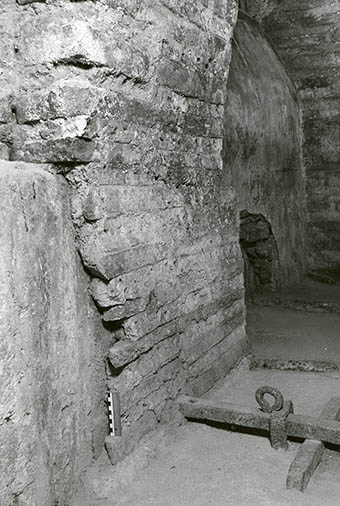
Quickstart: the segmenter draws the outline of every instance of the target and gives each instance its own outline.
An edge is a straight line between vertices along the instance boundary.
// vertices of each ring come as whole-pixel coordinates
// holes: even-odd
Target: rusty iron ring
[[[261,386],[256,390],[255,397],[257,402],[263,412],[270,413],[274,411],[279,411],[283,408],[284,400],[282,393],[277,389],[273,387],[267,386]],[[264,395],[267,394],[271,395],[274,399],[274,403],[270,404],[265,400]]]

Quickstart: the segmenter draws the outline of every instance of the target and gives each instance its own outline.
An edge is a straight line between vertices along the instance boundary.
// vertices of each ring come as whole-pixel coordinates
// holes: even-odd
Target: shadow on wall
[[[256,289],[271,289],[278,288],[278,280],[281,289],[298,283],[303,279],[305,272],[305,258],[304,225],[305,221],[304,196],[304,175],[301,159],[300,109],[296,91],[288,75],[256,22],[240,11],[238,21],[234,33],[232,56],[227,86],[227,97],[225,106],[224,155],[225,170],[231,172],[232,184],[238,198],[240,211],[245,210],[254,217],[254,234],[258,234],[260,228],[275,237],[263,243],[250,244],[251,251],[246,254],[256,273]],[[263,217],[269,220],[269,224],[262,223]],[[271,253],[274,258],[269,260]]]
[[[264,18],[270,14],[271,12],[279,2],[281,0],[239,0],[239,9],[245,12],[254,19],[259,22]]]
[[[272,291],[279,288],[280,270],[280,265],[277,247],[270,223],[266,219],[262,214],[251,214],[246,210],[242,210],[240,214],[240,240],[241,248],[244,264],[244,276],[246,292],[246,298],[249,299],[253,295],[257,293],[262,293],[266,291]]]

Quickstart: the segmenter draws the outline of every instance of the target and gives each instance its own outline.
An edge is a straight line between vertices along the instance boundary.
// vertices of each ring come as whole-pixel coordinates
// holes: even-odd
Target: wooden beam
[[[289,469],[287,477],[286,485],[288,489],[296,489],[302,492],[304,491],[310,479],[321,460],[325,447],[324,443],[320,441],[306,440],[300,447]],[[332,398],[326,405],[321,414],[321,417],[334,420],[339,420],[340,416],[340,398]]]
[[[178,400],[179,406],[183,414],[187,418],[237,425],[247,428],[255,428],[269,431],[270,415],[257,410],[252,411],[247,408],[233,404],[225,403],[186,396],[181,396]],[[288,436],[317,440],[329,443],[340,445],[340,422],[328,419],[302,415],[291,414],[288,415],[286,424]]]
[[[255,412],[249,410],[249,408],[229,403],[219,402],[186,396],[180,396],[178,399],[178,403],[182,413],[185,417],[200,420],[204,420],[222,423],[238,425],[249,428],[256,428],[264,430],[269,430],[269,426],[270,414],[259,411]]]

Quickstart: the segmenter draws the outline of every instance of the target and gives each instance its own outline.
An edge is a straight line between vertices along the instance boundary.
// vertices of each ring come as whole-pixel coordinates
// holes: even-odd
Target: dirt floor
[[[279,291],[255,296],[254,300],[266,302],[271,305],[273,304],[295,308],[297,307],[304,308],[308,307],[316,309],[319,311],[322,310],[332,312],[340,310],[340,284],[329,284],[319,282],[306,278],[301,284]]]
[[[249,305],[247,309],[247,332],[251,342],[254,356],[264,358],[275,358],[295,360],[312,360],[334,362],[340,365],[340,285],[330,286],[307,279],[300,287],[286,291],[269,294],[257,298],[257,305]]]
[[[273,450],[267,437],[218,428],[203,424],[191,422],[179,427],[163,427],[154,434],[147,436],[139,447],[123,462],[114,467],[110,466],[104,453],[101,462],[87,474],[84,487],[73,506],[312,506],[338,506],[340,494],[340,451],[327,449],[305,492],[287,490],[285,485],[288,469],[300,446],[298,442],[290,442],[288,450]],[[277,387],[283,394],[285,399],[293,401],[295,413],[318,416],[330,397],[340,397],[340,372],[336,365],[340,363],[340,317],[337,304],[340,299],[339,287],[326,287],[315,282],[308,281],[298,290],[269,297],[265,304],[250,306],[248,312],[248,331],[253,347],[254,354],[261,357],[297,360],[322,360],[335,363],[336,368],[322,373],[258,369],[249,369],[251,362],[245,358],[238,367],[205,396],[211,399],[229,402],[256,410],[255,391],[261,384]]]
[[[339,504],[340,486],[340,454],[328,449],[304,493],[285,489],[285,485],[288,469],[299,447],[299,443],[290,443],[288,450],[272,450],[268,438],[225,430],[198,423],[188,423],[184,426],[172,429],[171,435],[156,442],[153,455],[149,447],[149,454],[143,462],[140,452],[130,458],[130,465],[118,475],[107,465],[103,476],[97,475],[94,480],[96,491],[90,504],[82,501],[81,506],[152,506],[275,506],[335,506]],[[323,373],[253,370],[247,371],[242,368],[221,382],[206,396],[211,399],[226,400],[257,409],[254,395],[257,387],[266,384],[280,388],[285,398],[293,401],[296,413],[318,416],[327,401],[339,393],[340,376],[338,372]],[[121,484],[122,472],[125,476],[125,483]]]
[[[178,439],[167,450],[150,464],[134,481],[129,488],[119,492],[116,502],[108,503],[123,506],[192,506],[287,506],[293,504],[297,506],[336,506],[339,502],[340,485],[336,473],[340,471],[339,459],[336,459],[334,468],[324,462],[323,470],[316,473],[305,493],[285,489],[285,479],[290,464],[297,450],[297,445],[292,445],[288,451],[273,451],[267,440],[259,437],[227,432],[202,425],[190,423],[178,431]]]
[[[311,360],[328,361],[340,363],[340,314],[304,312],[280,307],[266,307],[257,305],[248,307],[248,335],[252,344],[253,355],[265,358],[275,358],[301,360]]]

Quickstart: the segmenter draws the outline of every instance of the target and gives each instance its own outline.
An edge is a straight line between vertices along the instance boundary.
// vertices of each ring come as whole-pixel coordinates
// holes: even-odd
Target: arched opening
[[[251,300],[252,296],[262,292],[276,290],[280,284],[280,268],[278,252],[276,243],[271,226],[267,219],[261,214],[254,214],[250,213],[246,210],[242,210],[240,214],[240,242],[242,254],[244,262],[244,278],[246,293],[246,299]]]

